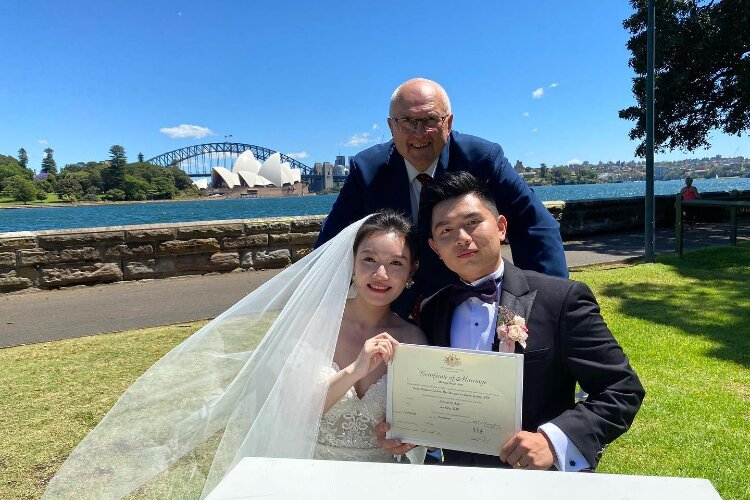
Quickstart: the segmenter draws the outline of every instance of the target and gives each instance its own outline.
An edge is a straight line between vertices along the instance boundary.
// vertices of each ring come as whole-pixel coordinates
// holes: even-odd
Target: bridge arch
[[[234,155],[238,155],[250,149],[253,154],[258,160],[263,161],[276,152],[276,151],[260,146],[242,143],[224,142],[217,143],[209,143],[183,147],[154,157],[147,160],[148,162],[153,164],[167,167],[174,164],[179,164],[189,159],[201,156],[206,156],[210,158],[212,154],[223,153],[228,153]],[[302,174],[306,176],[315,174],[314,169],[284,154],[280,153],[281,161],[290,163],[290,168],[296,169],[300,169]]]

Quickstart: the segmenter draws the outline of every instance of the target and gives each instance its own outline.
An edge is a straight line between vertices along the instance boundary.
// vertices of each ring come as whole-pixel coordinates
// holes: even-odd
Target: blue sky
[[[623,20],[632,12],[627,0],[527,1],[292,1],[282,2],[220,1],[4,1],[0,49],[5,77],[0,82],[0,153],[14,155],[21,146],[29,152],[31,166],[38,169],[44,147],[53,147],[58,164],[105,159],[112,144],[123,145],[132,161],[142,151],[146,158],[188,145],[232,139],[296,155],[303,162],[332,161],[337,154],[352,155],[370,145],[391,138],[386,122],[389,95],[400,82],[418,75],[441,82],[451,96],[455,129],[501,143],[510,161],[521,160],[527,167],[576,161],[632,160],[635,143],[627,138],[632,124],[618,118],[617,111],[634,103]],[[748,139],[714,133],[711,149],[689,154],[678,152],[657,155],[657,160],[721,154],[750,156]]]

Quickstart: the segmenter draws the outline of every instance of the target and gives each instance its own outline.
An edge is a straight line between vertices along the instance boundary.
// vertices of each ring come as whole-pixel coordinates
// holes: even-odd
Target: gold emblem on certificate
[[[390,425],[389,438],[397,437],[405,442],[490,455],[499,455],[501,446],[521,428],[522,387],[523,383],[523,354],[477,351],[399,344],[395,350],[393,359],[388,368],[388,394],[386,419]]]

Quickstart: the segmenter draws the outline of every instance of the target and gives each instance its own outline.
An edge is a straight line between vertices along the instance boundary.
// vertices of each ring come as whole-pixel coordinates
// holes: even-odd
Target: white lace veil
[[[126,391],[92,432],[78,445],[51,481],[43,498],[118,498],[131,494],[136,498],[204,498],[243,456],[312,458],[327,388],[319,370],[331,365],[352,272],[352,244],[363,219],[347,227],[340,234],[257,289],[164,356]]]

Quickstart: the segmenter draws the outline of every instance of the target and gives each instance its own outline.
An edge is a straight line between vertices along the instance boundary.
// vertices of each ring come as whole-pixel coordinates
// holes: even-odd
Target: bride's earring
[[[405,288],[410,289],[414,284],[414,282],[411,278],[407,280],[405,284]]]

